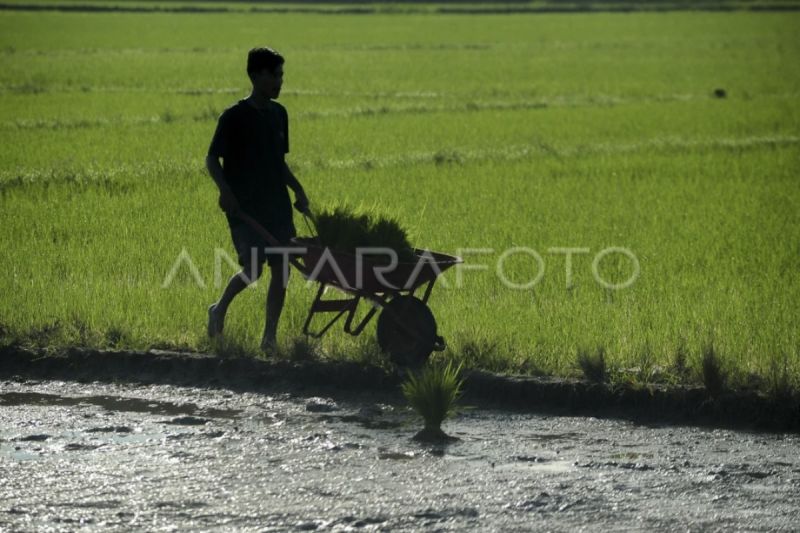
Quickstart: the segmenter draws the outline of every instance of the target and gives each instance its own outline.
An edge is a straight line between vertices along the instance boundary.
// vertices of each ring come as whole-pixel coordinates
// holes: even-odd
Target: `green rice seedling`
[[[679,382],[685,382],[689,374],[688,361],[688,351],[685,342],[682,338],[677,347],[673,356],[672,367],[672,371]]]
[[[223,358],[238,358],[249,357],[253,355],[244,344],[236,339],[227,337],[222,337],[210,340],[211,346],[211,351],[216,355]]]
[[[363,365],[377,367],[382,369],[388,373],[394,371],[394,367],[391,361],[382,350],[374,337],[362,336],[357,346],[351,352],[351,360]]]
[[[641,354],[639,358],[639,365],[638,378],[641,383],[652,383],[659,382],[664,380],[664,369],[655,363],[656,359],[655,355],[649,341],[646,341],[641,349]]]
[[[604,383],[607,378],[607,373],[605,357],[605,349],[601,346],[593,353],[584,349],[578,349],[577,362],[586,379],[594,383]]]
[[[376,339],[367,335],[362,335],[356,339],[356,343],[336,343],[320,344],[319,354],[323,359],[331,361],[356,363],[363,366],[372,366],[380,368],[388,373],[395,371],[395,368],[377,343]]]
[[[338,206],[331,210],[323,210],[317,213],[315,219],[317,233],[321,243],[332,248],[344,250],[357,246],[358,241],[363,240],[369,226],[369,219],[366,214],[355,215],[352,210]]]
[[[703,357],[701,363],[702,380],[707,391],[712,396],[717,396],[722,393],[726,386],[727,378],[720,359],[715,350],[713,343],[708,343],[703,349]]]
[[[454,366],[451,360],[446,364],[435,364],[429,363],[416,374],[409,371],[407,380],[402,384],[402,392],[411,406],[424,420],[424,428],[414,436],[415,440],[432,441],[448,440],[451,438],[442,431],[441,425],[445,419],[455,413],[457,400],[462,396],[463,380],[460,376],[462,365]]]
[[[349,208],[340,206],[330,210],[326,210],[317,214],[316,223],[319,239],[322,244],[336,250],[354,253],[357,248],[374,247],[389,248],[397,252],[400,261],[409,261],[414,259],[413,249],[409,242],[405,231],[396,220],[389,217],[364,213],[357,213]]]
[[[372,220],[369,232],[369,237],[375,246],[386,246],[397,251],[401,260],[408,260],[414,258],[413,249],[410,243],[406,232],[397,220],[384,216],[380,216]]]
[[[786,401],[790,399],[792,395],[792,386],[790,374],[788,368],[788,358],[786,353],[782,353],[781,356],[773,356],[770,362],[769,375],[769,386],[768,393],[775,399],[781,401]]]
[[[459,353],[463,364],[468,368],[483,369],[497,372],[508,371],[511,361],[500,352],[499,342],[495,340],[490,340],[486,338],[469,339],[461,345]]]
[[[31,328],[17,339],[21,345],[30,347],[45,348],[51,345],[55,345],[67,338],[64,325],[61,320],[56,319]]]
[[[118,348],[127,346],[131,344],[130,336],[124,328],[117,326],[112,326],[104,332],[104,344],[113,348]]]

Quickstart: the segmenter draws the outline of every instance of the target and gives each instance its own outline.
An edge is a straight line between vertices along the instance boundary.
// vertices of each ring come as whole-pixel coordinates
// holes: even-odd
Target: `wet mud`
[[[348,399],[180,386],[7,380],[0,382],[0,530],[86,531],[235,529],[244,531],[325,530],[524,530],[627,529],[791,531],[796,528],[800,506],[800,436],[789,434],[765,434],[675,426],[639,425],[630,422],[581,417],[556,417],[469,408],[444,425],[447,432],[459,439],[444,445],[427,445],[411,440],[421,423],[402,405],[381,394],[369,393]]]

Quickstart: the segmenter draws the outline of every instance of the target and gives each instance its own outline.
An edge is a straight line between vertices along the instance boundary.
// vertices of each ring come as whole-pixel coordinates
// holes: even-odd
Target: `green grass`
[[[760,379],[767,388],[800,386],[800,341],[797,334],[800,254],[800,126],[797,14],[675,13],[536,15],[392,15],[28,13],[0,12],[0,234],[4,249],[0,264],[0,328],[4,340],[48,345],[213,348],[204,337],[205,311],[234,269],[216,249],[235,257],[213,184],[202,166],[218,113],[248,92],[243,57],[253,44],[272,44],[288,58],[282,102],[290,112],[291,164],[315,206],[344,204],[388,209],[414,237],[413,246],[463,254],[467,265],[487,264],[486,270],[450,270],[429,301],[453,357],[490,370],[580,375],[575,356],[584,347],[603,349],[609,380],[620,374],[645,381],[678,374],[700,384],[704,347],[712,345],[731,386]],[[263,281],[234,301],[225,330],[244,351],[258,352],[266,285]],[[606,247],[623,247],[635,254],[642,271],[631,287],[612,292],[593,280],[592,261]],[[510,290],[494,272],[504,251],[512,247],[535,249],[546,267],[539,283],[526,290]],[[298,334],[315,291],[294,274],[280,332],[286,343]],[[506,279],[523,286],[540,271],[536,258],[519,252],[504,259]],[[320,343],[322,352],[357,358],[364,344],[334,330]],[[596,265],[604,280],[620,284],[633,273],[631,261],[612,253]],[[200,286],[184,261],[168,287],[161,286],[183,251],[197,268]],[[568,286],[561,248],[589,249],[572,256],[572,281]],[[716,88],[726,89],[726,99],[712,97]]]

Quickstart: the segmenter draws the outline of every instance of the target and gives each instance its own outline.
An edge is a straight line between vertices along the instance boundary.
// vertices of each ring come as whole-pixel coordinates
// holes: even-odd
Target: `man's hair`
[[[267,47],[252,48],[248,53],[247,68],[248,76],[252,79],[253,75],[266,69],[273,73],[279,66],[284,64],[284,58],[276,51]]]

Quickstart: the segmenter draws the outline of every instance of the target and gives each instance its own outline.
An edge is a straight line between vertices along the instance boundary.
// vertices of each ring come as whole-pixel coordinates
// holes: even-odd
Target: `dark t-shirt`
[[[292,218],[291,202],[284,179],[285,155],[289,150],[288,137],[288,115],[284,107],[272,100],[265,110],[256,109],[243,99],[222,112],[208,152],[210,156],[222,158],[224,177],[244,212],[253,217],[267,228],[291,224]],[[232,226],[242,224],[240,220],[229,216],[228,221]]]

